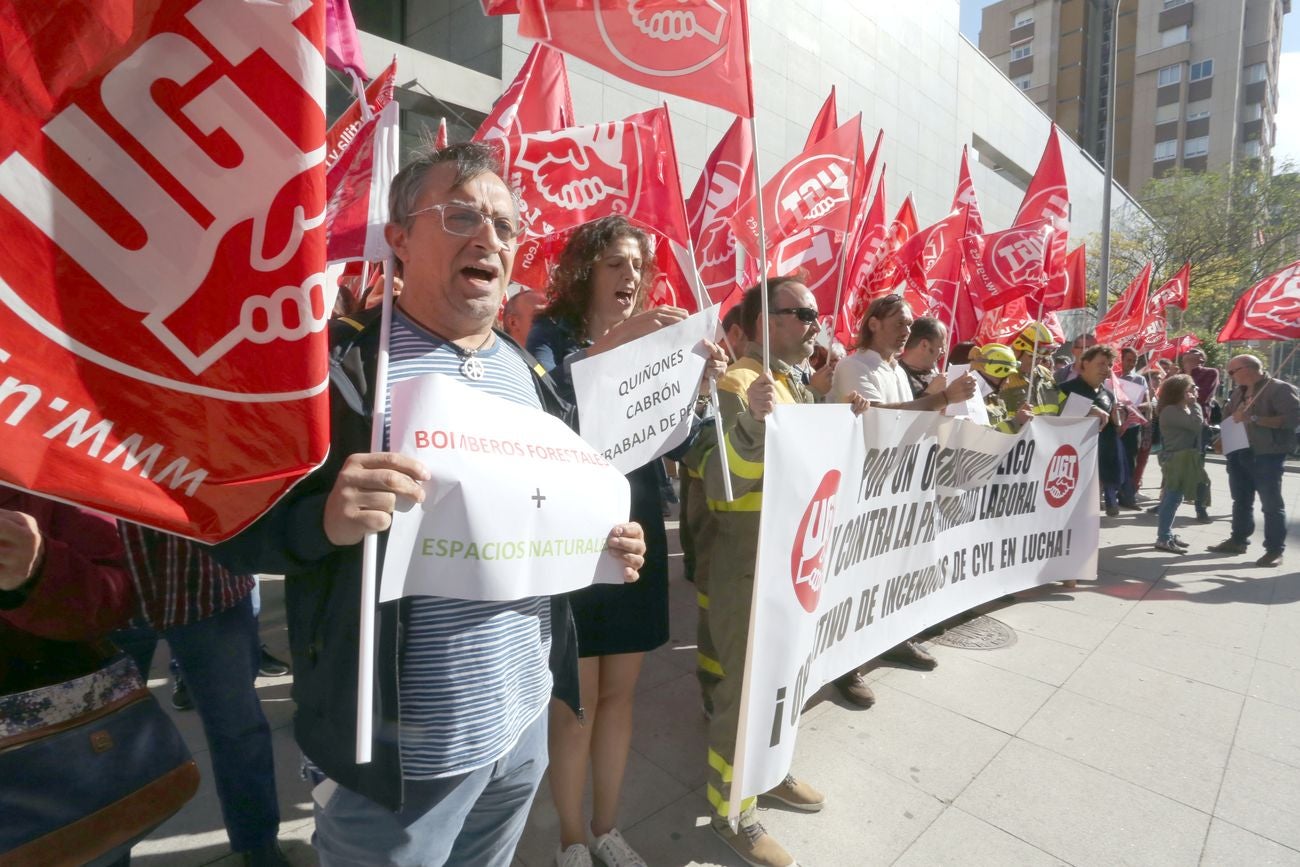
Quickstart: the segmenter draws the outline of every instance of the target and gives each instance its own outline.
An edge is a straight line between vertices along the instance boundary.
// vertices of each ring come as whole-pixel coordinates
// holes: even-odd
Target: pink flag
[[[354,72],[360,80],[367,78],[356,28],[349,5],[348,0],[325,0],[326,24],[326,62],[329,67],[340,70]]]

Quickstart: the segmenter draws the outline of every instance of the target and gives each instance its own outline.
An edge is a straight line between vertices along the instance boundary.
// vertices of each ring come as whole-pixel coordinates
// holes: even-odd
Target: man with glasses
[[[509,865],[547,761],[547,708],[553,693],[578,711],[577,664],[571,616],[562,596],[485,603],[419,595],[377,606],[373,761],[355,763],[359,610],[362,543],[367,535],[387,531],[399,503],[423,502],[427,471],[421,462],[394,452],[370,452],[371,414],[381,330],[377,312],[335,322],[331,331],[331,446],[328,460],[246,532],[218,552],[232,567],[286,574],[286,604],[295,672],[295,735],[306,757],[322,772],[315,790],[316,844],[321,864]],[[502,399],[560,415],[570,409],[510,338],[492,328],[513,264],[520,227],[516,203],[490,147],[471,142],[419,154],[392,181],[387,240],[402,264],[405,287],[392,312],[388,383],[437,372]],[[634,580],[645,550],[641,527],[625,523],[612,528],[606,546],[623,561],[626,579]]]
[[[1071,379],[1077,378],[1081,373],[1083,368],[1082,355],[1089,348],[1098,344],[1095,334],[1089,332],[1076,336],[1071,345],[1071,353],[1073,357],[1073,363],[1067,367],[1056,370],[1056,381],[1058,385],[1062,384]]]
[[[1249,446],[1226,454],[1229,482],[1233,503],[1231,537],[1208,550],[1223,554],[1244,554],[1255,528],[1254,505],[1257,493],[1264,519],[1264,553],[1255,563],[1259,566],[1274,566],[1280,563],[1285,545],[1286,518],[1281,486],[1284,464],[1300,420],[1300,399],[1295,386],[1271,377],[1263,371],[1260,361],[1252,355],[1238,355],[1229,361],[1227,372],[1233,385],[1225,414],[1245,427]]]

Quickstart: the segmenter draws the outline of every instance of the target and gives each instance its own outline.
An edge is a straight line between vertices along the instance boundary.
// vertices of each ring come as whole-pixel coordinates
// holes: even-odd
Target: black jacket
[[[304,753],[334,781],[396,811],[403,803],[403,782],[398,735],[398,676],[410,606],[405,599],[377,606],[373,757],[366,765],[355,764],[356,702],[362,544],[338,548],[325,537],[322,520],[325,501],[347,456],[370,451],[373,392],[380,327],[378,308],[330,324],[330,450],[327,460],[246,531],[215,547],[214,554],[231,569],[286,575],[286,609],[294,668],[295,736]],[[554,680],[553,695],[565,701],[580,717],[576,637],[572,615],[563,595],[551,598],[552,638],[550,665]],[[523,349],[519,350],[534,371],[537,394],[545,411],[571,423],[574,408],[558,396],[550,379]],[[378,576],[381,572],[386,532],[380,536]],[[519,347],[499,330],[496,337]]]

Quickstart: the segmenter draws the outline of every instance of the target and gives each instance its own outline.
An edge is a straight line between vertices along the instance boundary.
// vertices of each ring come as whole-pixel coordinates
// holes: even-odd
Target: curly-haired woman
[[[647,552],[638,583],[623,585],[594,585],[569,595],[577,625],[584,718],[578,720],[567,707],[553,701],[550,720],[550,786],[560,821],[561,843],[556,859],[560,867],[588,867],[593,852],[607,864],[645,865],[615,828],[619,797],[631,741],[635,686],[645,654],[668,640],[667,545],[660,490],[661,464],[657,459],[629,473],[632,518],[645,529]],[[602,352],[684,319],[686,311],[666,306],[643,311],[646,293],[653,280],[653,252],[648,234],[621,217],[609,217],[586,224],[572,235],[551,277],[548,305],[537,313],[526,348],[548,369],[563,396],[574,399],[570,365],[577,359]],[[593,790],[590,850],[584,821],[583,796],[590,762]],[[725,355],[710,343],[711,358],[706,376],[717,376],[725,367]],[[693,442],[693,435],[668,455],[679,457]]]
[[[1169,377],[1162,385],[1158,397],[1157,409],[1163,445],[1160,461],[1163,477],[1163,489],[1158,509],[1157,549],[1176,554],[1185,554],[1188,546],[1172,533],[1173,518],[1178,507],[1185,499],[1197,502],[1198,489],[1208,484],[1200,442],[1204,416],[1197,387],[1189,374],[1180,374]]]

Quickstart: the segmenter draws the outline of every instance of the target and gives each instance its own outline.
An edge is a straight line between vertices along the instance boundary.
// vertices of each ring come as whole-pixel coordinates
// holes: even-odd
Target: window
[[[1210,116],[1210,99],[1204,99],[1187,103],[1186,120],[1190,121],[1199,120]]]
[[[1021,91],[1027,91],[1032,85],[1030,76],[1023,76],[1012,81]]]
[[[1013,20],[1013,28],[1019,28],[1033,23],[1034,19],[1032,6],[1021,10],[1015,13]]]
[[[1263,115],[1263,107],[1262,103],[1255,103],[1244,105],[1242,113],[1242,119],[1247,122],[1262,119]]]
[[[1193,82],[1212,77],[1213,73],[1213,59],[1207,59],[1202,61],[1190,64],[1189,73],[1189,81]]]
[[[1191,0],[1163,0],[1163,9],[1167,10],[1179,6],[1184,5]]]
[[[1266,79],[1267,70],[1265,63],[1257,63],[1246,67],[1244,71],[1244,79],[1247,84],[1263,81]]]
[[[1177,140],[1169,140],[1167,141],[1157,142],[1155,146],[1154,158],[1157,162],[1174,159],[1177,152]]]
[[[1011,57],[1013,61],[1032,56],[1032,43],[1026,42],[1011,48]]]
[[[1155,124],[1161,124],[1178,120],[1181,105],[1177,103],[1172,103],[1156,107],[1155,115]]]
[[[1160,37],[1161,47],[1167,47],[1183,43],[1189,40],[1189,25],[1183,24],[1160,32]]]
[[[1202,156],[1208,153],[1208,136],[1201,136],[1187,139],[1183,148],[1183,154],[1185,158]]]
[[[1157,73],[1157,82],[1159,87],[1177,84],[1181,81],[1181,64],[1176,64],[1160,68]]]
[[[1260,156],[1261,152],[1261,144],[1259,140],[1252,140],[1244,143],[1242,147],[1243,155],[1249,158],[1256,158]]]

